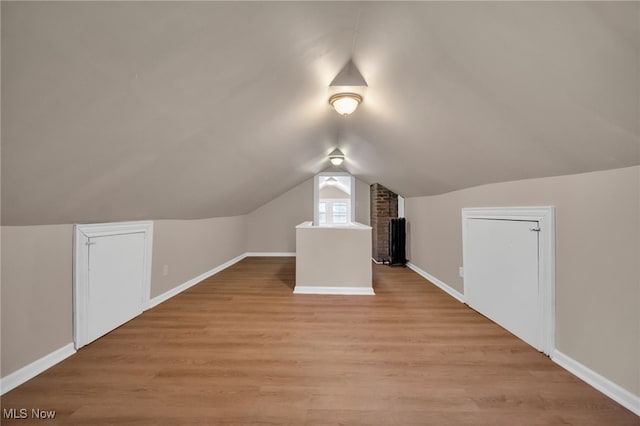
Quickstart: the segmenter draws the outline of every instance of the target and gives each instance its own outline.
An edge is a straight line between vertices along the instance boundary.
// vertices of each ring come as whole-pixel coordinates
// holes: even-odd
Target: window
[[[332,222],[336,224],[346,224],[347,222],[348,206],[347,202],[334,202],[332,206]]]
[[[321,225],[325,226],[338,225],[347,225],[355,221],[355,215],[354,211],[355,203],[355,178],[347,172],[322,172],[314,177],[314,225]]]
[[[319,223],[322,224],[326,224],[326,203],[324,202],[320,202],[319,205]]]
[[[324,199],[318,203],[318,219],[320,225],[333,225],[348,224],[350,221],[349,217],[350,213],[350,199]]]

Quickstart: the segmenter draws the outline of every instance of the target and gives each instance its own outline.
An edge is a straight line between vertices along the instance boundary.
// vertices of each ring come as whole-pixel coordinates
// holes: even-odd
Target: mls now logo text
[[[54,419],[56,415],[56,411],[50,410],[43,410],[36,408],[30,410],[25,408],[11,408],[9,409],[3,409],[2,417],[6,419],[25,419],[29,418],[36,419]]]

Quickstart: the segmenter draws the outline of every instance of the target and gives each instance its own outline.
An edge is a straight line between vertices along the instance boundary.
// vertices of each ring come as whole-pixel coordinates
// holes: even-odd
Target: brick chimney
[[[398,216],[398,195],[378,183],[376,183],[370,186],[370,224],[372,228],[372,257],[377,261],[381,262],[389,258],[389,220]]]

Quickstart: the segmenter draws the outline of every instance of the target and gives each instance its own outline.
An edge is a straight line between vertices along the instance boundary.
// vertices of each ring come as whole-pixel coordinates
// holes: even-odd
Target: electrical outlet
[[[163,276],[167,276],[169,273],[169,266],[167,265],[163,265]]]
[[[464,276],[464,271],[463,267],[459,267],[459,276],[463,278]]]

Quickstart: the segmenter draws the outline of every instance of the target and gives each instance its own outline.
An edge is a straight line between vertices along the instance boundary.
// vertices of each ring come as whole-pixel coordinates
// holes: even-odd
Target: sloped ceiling
[[[43,224],[148,219],[188,219],[245,214],[329,166],[326,156],[337,145],[346,155],[345,168],[367,183],[379,182],[405,196],[430,195],[487,183],[566,174],[638,165],[640,157],[640,7],[638,3],[492,3],[236,2],[130,2],[2,3],[2,222],[6,225]],[[341,117],[328,106],[328,85],[351,57],[369,85],[362,105],[351,117]]]

